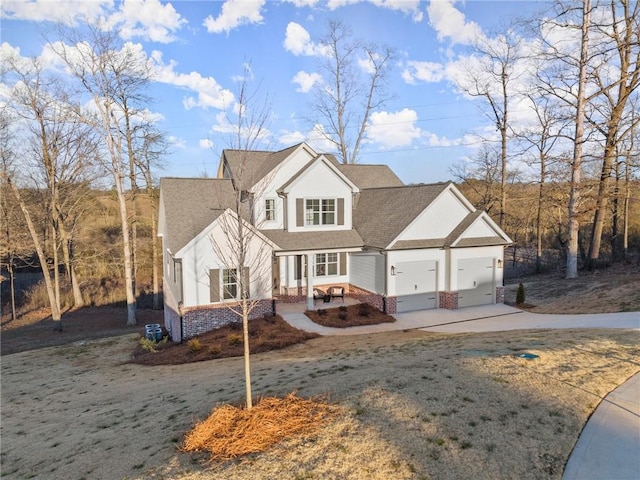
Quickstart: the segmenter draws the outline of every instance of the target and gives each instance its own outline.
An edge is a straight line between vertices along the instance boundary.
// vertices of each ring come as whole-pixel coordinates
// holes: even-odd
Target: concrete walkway
[[[568,460],[563,476],[563,480],[636,480],[640,479],[640,372],[605,397],[587,422]]]
[[[395,323],[341,329],[324,327],[316,324],[302,313],[294,311],[278,311],[287,322],[300,329],[325,335],[347,335],[377,333],[394,330],[419,329],[430,332],[451,333],[473,333],[529,329],[610,328],[640,330],[640,312],[629,312],[605,314],[570,315],[554,315],[534,314],[500,304],[466,308],[453,311],[445,310],[429,310],[395,314]],[[585,426],[568,460],[562,480],[640,480],[640,372],[608,395],[595,410]]]

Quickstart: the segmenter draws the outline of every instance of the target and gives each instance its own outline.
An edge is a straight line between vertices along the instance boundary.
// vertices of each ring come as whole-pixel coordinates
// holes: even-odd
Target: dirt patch
[[[365,303],[363,304],[356,304],[327,309],[309,310],[304,312],[313,322],[326,327],[339,328],[345,328],[358,326],[373,325],[384,323],[392,323],[397,320],[393,317],[386,314],[371,305]]]
[[[126,308],[115,308],[102,307],[98,308],[83,308],[63,313],[63,332],[54,331],[54,324],[47,310],[43,310],[30,312],[14,321],[10,321],[8,317],[4,317],[1,330],[0,342],[2,355],[10,354],[40,348],[65,345],[81,341],[87,341],[134,333],[144,334],[144,324],[163,323],[163,310],[154,310],[138,309],[136,313],[137,321],[137,326],[126,326],[127,319]]]
[[[144,349],[139,343],[133,354],[131,362],[146,365],[174,365],[243,355],[243,334],[241,322],[211,331],[179,344],[170,341],[153,346],[158,351],[152,352]],[[276,315],[252,320],[249,324],[249,342],[252,354],[281,349],[320,336],[315,333],[306,332],[293,327],[283,320],[280,316]]]
[[[505,298],[506,303],[515,306],[516,291],[519,283],[523,283],[525,291],[525,308],[535,313],[562,314],[609,313],[628,311],[640,311],[640,268],[636,265],[615,265],[617,266],[590,272],[581,272],[577,279],[565,279],[563,273],[555,273],[510,279],[506,281]]]

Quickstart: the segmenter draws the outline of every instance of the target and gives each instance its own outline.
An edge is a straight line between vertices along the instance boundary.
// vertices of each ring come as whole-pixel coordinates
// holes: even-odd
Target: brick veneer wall
[[[458,292],[452,292],[440,291],[439,294],[439,308],[443,309],[456,310],[458,309]]]
[[[183,318],[182,341],[218,328],[237,322],[241,322],[241,316],[229,308],[229,304],[198,307],[185,308],[183,312]],[[273,305],[271,299],[264,299],[259,301],[250,313],[249,320],[262,317],[266,314],[273,313]]]
[[[505,299],[505,287],[503,286],[499,286],[497,287],[496,288],[496,304],[503,304]]]

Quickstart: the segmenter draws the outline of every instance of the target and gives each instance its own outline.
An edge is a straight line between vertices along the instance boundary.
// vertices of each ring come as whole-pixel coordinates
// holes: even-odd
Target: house
[[[484,212],[476,210],[453,183],[406,185],[385,165],[342,165],[331,155],[317,153],[305,142],[277,152],[225,150],[222,154],[217,178],[162,178],[160,186],[159,234],[162,239],[164,271],[165,324],[174,339],[185,339],[239,319],[231,308],[240,301],[239,278],[243,279],[254,304],[251,316],[255,318],[273,310],[277,302],[306,302],[313,309],[313,289],[341,285],[349,295],[370,303],[390,314],[420,309],[444,308],[448,309],[503,302],[503,250],[512,241]],[[238,263],[227,258],[235,247],[229,235],[239,224],[248,235],[242,272],[238,274]]]

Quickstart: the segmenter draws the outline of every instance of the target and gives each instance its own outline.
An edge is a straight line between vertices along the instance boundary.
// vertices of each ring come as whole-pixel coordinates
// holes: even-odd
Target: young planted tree
[[[382,107],[389,98],[385,90],[385,81],[394,56],[393,50],[389,48],[380,48],[375,45],[364,45],[360,42],[352,40],[352,33],[346,25],[338,21],[330,21],[328,25],[328,33],[321,43],[327,53],[326,60],[322,65],[323,81],[316,86],[313,112],[320,117],[321,124],[318,129],[316,116],[312,120],[316,131],[326,140],[335,146],[340,161],[345,164],[356,163],[365,137],[371,113]]]
[[[231,145],[239,156],[232,174],[232,199],[228,209],[218,217],[221,231],[220,238],[212,237],[212,244],[216,254],[223,264],[222,281],[223,297],[230,299],[238,299],[238,304],[230,304],[229,308],[241,318],[243,331],[244,364],[247,410],[253,407],[251,379],[249,333],[249,319],[252,312],[260,302],[260,292],[269,289],[271,261],[271,246],[250,222],[254,217],[252,195],[259,195],[260,191],[250,193],[245,189],[259,179],[252,178],[253,171],[248,164],[248,156],[264,139],[271,110],[268,100],[259,103],[255,93],[248,91],[249,70],[245,66],[245,74],[239,88],[236,108],[237,118],[234,124]],[[210,279],[213,283],[219,279]]]

